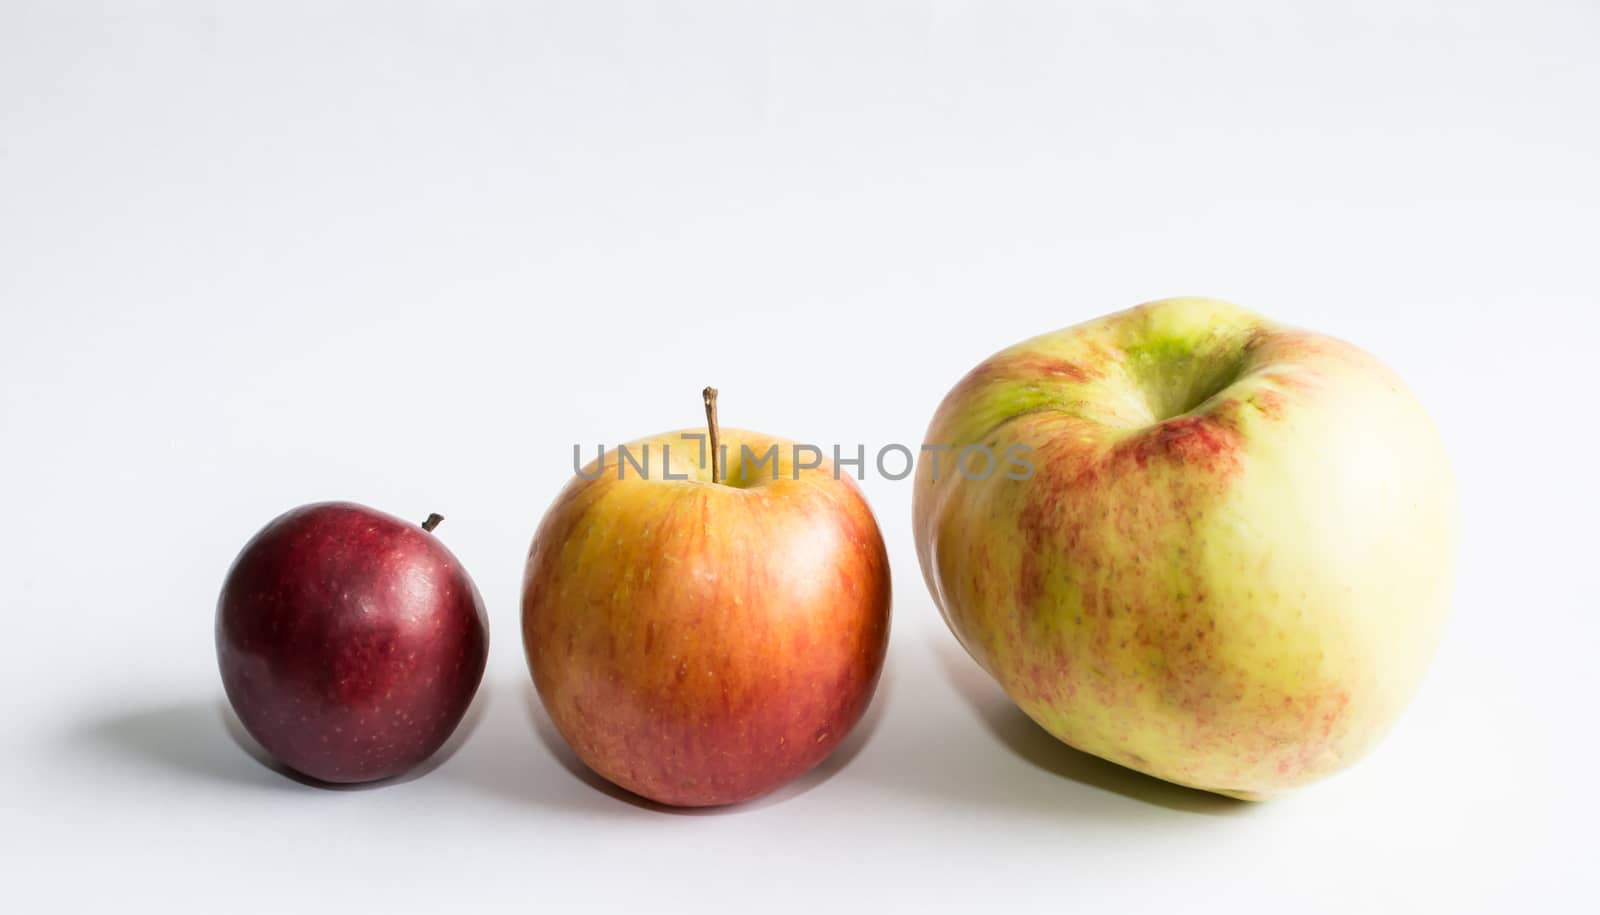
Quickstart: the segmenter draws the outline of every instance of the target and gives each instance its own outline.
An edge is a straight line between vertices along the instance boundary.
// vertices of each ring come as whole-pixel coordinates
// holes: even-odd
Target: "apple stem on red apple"
[[[703,396],[709,436],[710,458],[713,483],[720,482],[719,463],[719,434],[716,407],[717,389],[709,386],[703,390]]]
[[[443,516],[437,513],[430,513],[421,525],[422,529],[429,532],[433,531],[443,519]]]

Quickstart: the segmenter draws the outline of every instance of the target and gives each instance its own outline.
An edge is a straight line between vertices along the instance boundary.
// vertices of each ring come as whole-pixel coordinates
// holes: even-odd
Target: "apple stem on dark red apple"
[[[443,516],[437,513],[430,513],[421,525],[422,529],[425,531],[431,532],[444,520]]]
[[[717,389],[709,386],[703,390],[703,396],[709,436],[710,460],[713,483],[720,482],[719,465],[719,434],[716,407]]]

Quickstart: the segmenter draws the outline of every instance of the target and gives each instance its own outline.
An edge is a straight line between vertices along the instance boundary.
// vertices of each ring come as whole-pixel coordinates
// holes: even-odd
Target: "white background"
[[[1600,9],[1592,3],[941,3],[254,4],[0,3],[0,378],[3,382],[0,683],[0,907],[176,912],[691,910],[1240,911],[1567,908],[1593,903],[1596,478],[1596,258],[1600,251]],[[1210,294],[1360,343],[1397,368],[1437,419],[1454,457],[1464,509],[1459,597],[1431,678],[1386,744],[1350,772],[1266,805],[1238,804],[1163,784],[1067,750],[1025,721],[945,633],[915,569],[908,482],[867,481],[896,572],[895,624],[885,683],[865,724],[824,768],[765,802],[693,816],[652,810],[597,788],[551,735],[521,661],[517,593],[527,540],[571,467],[571,450],[699,423],[701,386],[721,387],[723,421],[817,443],[917,443],[939,398],[967,368],[1003,345],[1154,297]],[[347,498],[414,518],[444,513],[440,534],[474,574],[489,605],[494,640],[484,689],[459,738],[421,777],[364,790],[317,790],[269,771],[231,737],[211,643],[214,598],[229,560],[258,526],[289,506]]]

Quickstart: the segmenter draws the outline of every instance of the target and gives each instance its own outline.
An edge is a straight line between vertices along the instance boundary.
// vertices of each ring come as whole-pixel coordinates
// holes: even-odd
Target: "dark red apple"
[[[489,629],[480,594],[460,563],[430,531],[440,518],[433,516],[420,526],[358,504],[329,502],[299,507],[273,520],[245,546],[227,575],[217,607],[215,640],[225,692],[246,730],[283,764],[314,779],[337,783],[368,782],[404,773],[434,754],[458,726],[479,686],[486,664]]]

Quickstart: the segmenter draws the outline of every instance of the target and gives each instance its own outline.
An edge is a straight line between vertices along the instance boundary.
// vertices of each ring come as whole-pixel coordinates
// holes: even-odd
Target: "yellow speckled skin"
[[[1025,342],[985,360],[950,392],[934,417],[926,441],[955,447],[925,454],[917,469],[914,512],[918,553],[927,583],[953,633],[1031,718],[1074,747],[1170,781],[1239,797],[1265,797],[1340,770],[1372,748],[1415,690],[1440,638],[1452,580],[1456,513],[1454,486],[1440,439],[1418,402],[1386,367],[1348,343],[1276,324],[1223,301],[1186,298],[1154,302]],[[1027,448],[1032,477],[969,479],[957,471],[960,447]]]

